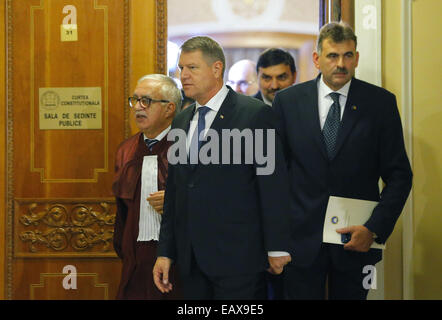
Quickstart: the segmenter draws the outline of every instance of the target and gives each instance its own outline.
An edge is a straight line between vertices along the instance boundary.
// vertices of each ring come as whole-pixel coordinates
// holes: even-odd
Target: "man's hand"
[[[344,250],[349,250],[361,252],[367,252],[372,244],[374,240],[373,233],[369,229],[362,225],[352,226],[338,229],[335,231],[341,234],[350,233],[351,235],[351,239],[348,243],[344,245]]]
[[[147,200],[149,203],[154,209],[156,211],[160,214],[163,214],[164,197],[165,191],[163,190],[157,192],[151,193]]]
[[[270,267],[267,271],[273,274],[281,274],[283,271],[284,266],[290,262],[291,260],[291,256],[289,255],[285,255],[287,256],[274,257],[268,256],[268,260],[270,265]]]
[[[157,288],[163,293],[167,293],[171,291],[172,289],[172,283],[169,282],[169,272],[172,262],[172,260],[166,257],[158,257],[154,266],[153,271],[153,276],[154,282]]]

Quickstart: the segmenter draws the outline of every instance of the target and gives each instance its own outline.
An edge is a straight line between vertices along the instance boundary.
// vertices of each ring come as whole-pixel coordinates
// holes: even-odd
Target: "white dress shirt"
[[[272,101],[268,100],[261,92],[262,99],[263,97],[263,102],[268,105],[271,106],[272,106]]]
[[[210,110],[206,113],[205,118],[205,128],[206,130],[210,128],[222,104],[229,93],[229,89],[224,85],[204,106],[208,107]],[[189,154],[190,143],[194,133],[197,128],[198,121],[199,115],[198,109],[203,106],[196,101],[196,106],[194,115],[190,123],[187,139],[186,148]],[[204,136],[206,135],[204,132]]]
[[[157,155],[144,156],[142,167],[141,180],[140,212],[139,223],[139,232],[137,241],[150,241],[152,240],[159,241],[159,233],[161,221],[161,215],[150,205],[146,199],[152,193],[158,191],[158,168]],[[161,141],[167,134],[172,126],[170,126],[153,139]],[[144,134],[144,139],[148,139],[147,138]]]
[[[167,135],[171,128],[171,126],[169,126],[153,139],[160,141]],[[144,140],[149,139],[145,134],[143,134],[144,136]]]
[[[204,105],[211,109],[206,113],[205,118],[205,130],[211,127],[212,124],[222,104],[229,93],[229,89],[225,85]],[[196,106],[194,115],[192,119],[189,127],[189,131],[187,137],[187,145],[186,143],[187,152],[189,152],[190,145],[191,139],[194,133],[197,128],[198,120],[199,115],[198,108],[203,107],[196,100]],[[290,255],[286,252],[280,252],[272,251],[267,254],[272,257],[285,256]]]
[[[333,100],[329,94],[335,92],[340,94],[339,98],[341,117],[341,121],[343,116],[345,105],[348,97],[349,87],[350,89],[351,80],[346,83],[342,88],[337,91],[333,90],[326,85],[323,79],[323,75],[322,74],[318,84],[318,100],[319,116],[321,131],[323,128],[330,108],[333,103]]]

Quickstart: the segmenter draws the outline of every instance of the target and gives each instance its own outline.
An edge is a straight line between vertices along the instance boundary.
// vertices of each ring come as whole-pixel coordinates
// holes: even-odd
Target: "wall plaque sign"
[[[40,130],[47,130],[84,129],[102,129],[102,110],[101,87],[73,87],[71,88],[39,88],[39,126]]]

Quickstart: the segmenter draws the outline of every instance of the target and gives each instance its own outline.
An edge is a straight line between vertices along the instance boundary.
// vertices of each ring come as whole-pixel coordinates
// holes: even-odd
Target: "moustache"
[[[276,89],[269,89],[267,90],[269,94],[272,94],[277,92],[281,90],[280,88]]]
[[[332,73],[334,74],[341,73],[348,74],[348,70],[345,68],[338,68]]]

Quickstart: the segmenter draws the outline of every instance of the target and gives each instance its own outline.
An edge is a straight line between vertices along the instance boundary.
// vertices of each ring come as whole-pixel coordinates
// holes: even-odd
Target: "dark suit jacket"
[[[187,164],[169,164],[169,171],[166,188],[164,211],[162,219],[158,256],[165,256],[177,261],[182,274],[188,274],[190,270],[192,249],[198,264],[202,271],[211,276],[227,276],[251,274],[263,271],[268,267],[267,258],[267,251],[289,251],[288,180],[281,143],[279,137],[276,140],[276,153],[275,170],[272,175],[256,175],[257,164],[214,164],[191,166]],[[270,129],[276,127],[276,116],[271,108],[253,98],[238,94],[229,87],[229,92],[216,116],[211,128],[217,131],[221,138],[221,129]],[[172,124],[172,129],[179,128],[188,131],[190,122],[195,113],[195,105],[191,105],[176,116]],[[244,143],[241,147],[242,158],[244,161]],[[233,152],[231,147],[230,159],[232,163]]]
[[[263,97],[262,96],[261,91],[258,91],[253,97],[259,100],[263,101]]]
[[[384,89],[356,79],[352,80],[337,140],[337,154],[330,162],[328,158],[319,120],[317,83],[318,79],[299,84],[281,91],[276,95],[273,106],[280,122],[283,142],[288,162],[291,191],[291,201],[294,254],[292,258],[295,264],[306,266],[311,264],[318,253],[322,242],[322,234],[325,214],[329,195],[376,201],[380,201],[365,226],[377,235],[377,242],[384,243],[392,232],[395,224],[402,210],[411,188],[412,174],[404,145],[402,128],[395,97],[393,94]],[[341,267],[350,267],[362,261],[372,265],[381,259],[381,250],[371,248],[368,253],[345,251],[341,245],[332,246],[333,250],[332,258]],[[378,183],[380,176],[385,184],[380,195]]]

